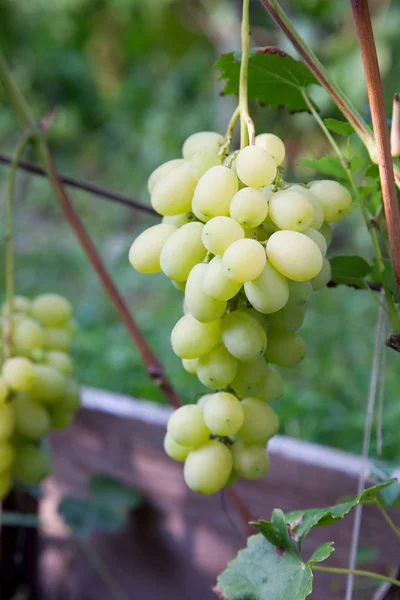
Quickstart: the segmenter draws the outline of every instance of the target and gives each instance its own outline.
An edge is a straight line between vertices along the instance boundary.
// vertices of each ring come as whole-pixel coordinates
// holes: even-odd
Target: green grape
[[[166,241],[177,229],[175,225],[161,223],[145,230],[135,239],[130,248],[129,253],[129,261],[134,269],[139,272],[148,274],[151,273],[156,273],[161,271],[160,260],[161,251]]]
[[[282,332],[289,333],[296,332],[303,324],[305,316],[305,312],[304,308],[285,305],[282,309],[268,316],[268,325],[273,329]]]
[[[264,445],[247,444],[242,439],[233,444],[232,448],[233,462],[233,466],[238,475],[246,479],[255,480],[264,477],[268,470],[269,464],[269,458],[267,453],[266,453]]]
[[[250,282],[245,283],[244,287],[247,299],[256,310],[264,314],[268,314],[278,311],[287,303],[289,296],[289,290],[288,283],[285,277],[274,268],[268,260],[263,270],[259,277]]]
[[[35,375],[35,368],[33,363],[25,357],[14,357],[6,360],[3,365],[2,372],[2,376],[7,386],[14,391],[23,391],[28,390],[31,388]]]
[[[65,384],[64,392],[61,401],[57,401],[57,405],[61,404],[67,411],[73,413],[77,411],[80,407],[81,403],[81,397],[80,388],[78,384],[75,380],[71,379],[66,379]]]
[[[44,478],[48,476],[51,470],[51,462],[47,453],[32,444],[24,444],[16,448],[16,452],[12,470],[15,477],[22,483],[26,485],[38,485]]]
[[[72,313],[72,305],[67,299],[59,295],[50,293],[37,296],[32,302],[30,311],[32,316],[45,326],[52,327],[57,327],[62,326],[70,320]]]
[[[45,327],[44,330],[44,348],[47,350],[57,350],[65,352],[69,352],[71,348],[73,341],[73,336],[71,332],[67,329],[60,327]]]
[[[232,471],[233,461],[232,454],[228,447],[220,441],[215,440],[211,440],[194,451],[190,452],[185,462],[184,471],[184,479],[189,488],[196,492],[207,495],[215,493],[225,486],[229,478]]]
[[[260,225],[258,229],[258,239],[260,240],[264,240],[268,239],[268,237],[278,229],[271,219],[269,215],[268,215],[266,219]]]
[[[12,308],[11,312],[16,313],[28,314],[30,311],[31,304],[30,300],[26,297],[21,295],[15,295],[12,300]],[[7,315],[7,303],[5,302],[2,307],[2,313]]]
[[[277,168],[275,160],[263,147],[255,146],[248,146],[239,151],[236,161],[236,169],[239,179],[247,186],[255,188],[259,188],[267,186],[273,182],[276,176]]]
[[[286,190],[280,191],[273,194],[269,202],[269,215],[274,224],[281,229],[301,231],[309,227],[313,219],[313,209],[311,204],[303,194],[292,190],[292,188],[287,188]]]
[[[273,134],[269,133],[265,133],[256,136],[255,141],[256,146],[260,146],[265,150],[273,157],[275,161],[277,166],[281,165],[285,157],[285,147],[283,141],[277,136]]]
[[[44,343],[44,333],[42,327],[35,321],[29,318],[24,318],[16,325],[13,331],[12,338],[13,347],[16,353],[21,354],[28,354],[33,350],[42,348]]]
[[[1,477],[4,472],[9,470],[13,462],[14,458],[14,450],[12,444],[3,441],[0,445],[0,471]],[[0,488],[1,490],[1,483]]]
[[[182,359],[182,364],[184,368],[188,373],[196,375],[197,371],[198,359],[196,358],[192,359]]]
[[[332,230],[330,225],[326,222],[325,221],[319,230],[319,231],[325,238],[328,249],[332,241]]]
[[[203,261],[207,253],[205,248],[202,243],[202,232],[204,225],[198,222],[193,222],[182,226],[169,237],[162,248],[160,256],[160,263],[162,271],[171,279],[180,282],[186,281],[192,268],[198,263]]]
[[[235,281],[242,283],[254,280],[261,275],[266,263],[266,257],[265,250],[261,244],[255,240],[249,239],[243,239],[237,241],[230,245],[224,253],[222,260],[224,271],[227,276]]]
[[[241,225],[231,218],[224,216],[218,216],[209,220],[204,226],[202,237],[203,244],[207,249],[210,252],[216,255],[221,255],[232,243],[245,237],[245,232]]]
[[[304,359],[306,352],[306,347],[304,341],[298,333],[287,333],[270,330],[268,334],[268,345],[266,353],[266,360],[276,365],[287,368],[292,368],[296,366]]]
[[[239,183],[236,175],[230,168],[223,166],[215,166],[208,170],[200,179],[195,190],[192,203],[192,209],[195,215],[202,221],[207,221],[216,216],[228,216],[230,203],[238,188]]]
[[[9,389],[3,377],[0,377],[0,406],[6,402],[9,393]]]
[[[276,400],[282,395],[284,387],[284,382],[282,377],[280,373],[274,369],[267,365],[267,370],[264,385],[261,391],[255,394],[257,398],[265,402],[271,402]]]
[[[222,340],[229,353],[239,360],[245,362],[251,362],[264,354],[267,346],[267,336],[265,330],[259,322],[247,313],[240,311],[234,311],[224,316],[222,323]]]
[[[306,235],[316,243],[321,252],[322,256],[325,256],[327,251],[327,245],[326,240],[323,234],[316,230],[311,228],[307,228],[302,233]]]
[[[331,267],[330,263],[328,259],[324,258],[323,266],[319,274],[311,280],[311,284],[314,291],[319,291],[327,285],[331,279]]]
[[[209,295],[204,291],[203,284],[204,278],[207,271],[208,265],[203,262],[194,266],[189,275],[185,290],[185,302],[188,310],[198,321],[206,323],[213,321],[221,317],[225,313],[227,305],[226,301],[221,301],[214,298]]]
[[[212,395],[207,401],[204,407],[204,419],[208,427],[214,435],[221,436],[229,436],[233,435],[239,431],[243,425],[244,413],[241,402],[232,394],[225,392],[219,392]]]
[[[289,294],[289,299],[286,306],[288,308],[294,309],[300,308],[304,310],[306,307],[313,291],[311,283],[308,281],[297,282],[299,281],[288,280]]]
[[[6,471],[2,473],[0,473],[0,500],[3,500],[8,495],[11,490],[12,486],[12,478],[10,472]]]
[[[15,429],[16,433],[32,441],[37,440],[44,436],[50,428],[50,421],[46,410],[40,405],[32,400],[29,395],[25,393],[20,393],[14,398],[11,405],[14,413]]]
[[[264,221],[267,216],[268,210],[268,202],[262,192],[257,189],[249,187],[240,190],[235,194],[231,201],[230,208],[230,214],[232,218],[246,228],[257,227]]]
[[[318,198],[307,188],[300,185],[291,185],[289,189],[292,191],[295,191],[303,195],[308,201],[311,205],[313,210],[313,217],[312,221],[309,226],[314,229],[319,230],[323,224],[324,218],[324,213],[322,205]]]
[[[221,166],[221,160],[217,154],[213,152],[196,152],[190,160],[190,171],[193,177],[198,181],[206,171],[215,166]]]
[[[162,224],[173,225],[177,228],[181,227],[187,223],[192,222],[194,218],[194,216],[192,212],[185,212],[180,214],[171,216],[163,216],[162,220]]]
[[[231,279],[225,275],[221,256],[215,256],[207,266],[203,281],[203,288],[206,294],[218,300],[223,300],[227,301],[237,295],[241,288],[242,284]]]
[[[175,159],[166,162],[162,164],[153,171],[150,176],[148,180],[148,190],[151,195],[155,187],[168,173],[177,168],[185,164],[185,159]]]
[[[62,404],[58,404],[46,406],[47,412],[50,423],[51,429],[64,429],[72,423],[74,413],[70,411]]]
[[[273,233],[267,243],[267,257],[278,272],[288,278],[297,281],[304,281],[309,280],[316,276],[321,270],[323,262],[323,257],[317,245],[307,236],[300,232],[284,230]]]
[[[237,360],[228,351],[223,344],[220,344],[215,347],[207,354],[199,358],[197,373],[199,380],[207,387],[213,389],[223,388],[230,384],[236,375],[237,367]]]
[[[184,462],[191,450],[191,448],[187,447],[177,444],[172,436],[167,432],[164,439],[164,450],[167,455],[174,460],[180,462]]]
[[[324,220],[328,222],[333,222],[341,220],[348,215],[352,207],[352,199],[351,195],[345,187],[335,181],[329,180],[320,180],[316,181],[310,182],[310,188],[312,192],[320,201],[322,205],[324,213]]]
[[[208,393],[210,394],[205,394],[200,397],[197,401],[196,404],[201,408],[204,410],[205,405],[210,398],[215,394],[211,393]]]
[[[189,312],[179,320],[174,327],[171,334],[171,342],[173,350],[178,357],[187,359],[198,358],[210,352],[220,339],[221,321],[220,319],[207,323],[198,322]]]
[[[46,357],[46,363],[50,366],[56,369],[63,375],[68,376],[72,373],[73,367],[72,360],[68,354],[64,352],[54,350],[47,352]]]
[[[278,417],[275,411],[261,400],[253,397],[249,397],[243,399],[241,404],[243,408],[244,414],[243,424],[239,431],[240,438],[245,440],[248,444],[265,445],[269,439],[276,435],[279,429],[279,422]]]
[[[168,422],[167,429],[169,434],[177,444],[191,448],[197,448],[206,442],[209,438],[211,432],[206,425],[204,420],[203,411],[198,405],[186,405],[177,409],[171,416]]]
[[[231,384],[232,387],[239,397],[242,398],[255,395],[263,390],[268,372],[268,366],[263,358],[259,358],[250,363],[240,362],[239,361],[236,375]]]
[[[172,170],[159,181],[154,187],[151,196],[151,203],[155,211],[161,215],[170,216],[177,215],[191,210],[191,203],[196,184],[196,180],[191,173],[189,164],[184,164]]]
[[[244,229],[245,233],[245,238],[249,239],[253,239],[257,240],[258,238],[258,233],[259,229],[258,227],[255,227],[251,228],[246,228]]]
[[[208,152],[218,154],[220,146],[224,139],[224,137],[219,133],[207,131],[199,132],[190,135],[183,144],[182,153],[184,159],[189,160],[193,157],[194,154],[198,152]]]
[[[9,403],[5,403],[7,404],[0,405],[0,441],[3,442],[11,437],[14,429],[14,416],[13,412]]]
[[[30,391],[33,399],[42,402],[53,402],[63,397],[66,387],[66,379],[59,371],[49,365],[37,364],[35,367],[35,375],[33,379]]]

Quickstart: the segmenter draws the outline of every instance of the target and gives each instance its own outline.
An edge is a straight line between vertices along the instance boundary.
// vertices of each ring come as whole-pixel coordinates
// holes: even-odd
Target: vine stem
[[[310,112],[330,143],[339,158],[347,176],[357,202],[360,207],[364,221],[369,232],[371,239],[379,271],[382,275],[385,269],[382,252],[380,245],[376,228],[372,222],[367,210],[363,197],[360,193],[355,181],[348,162],[334,138],[315,108],[308,93],[303,88],[302,94],[305,101]],[[392,324],[394,333],[400,333],[400,321],[393,299],[392,294],[383,281],[382,284],[385,294],[388,313]]]
[[[36,143],[35,147],[42,161],[54,192],[60,202],[66,217],[110,298],[140,352],[149,375],[155,385],[159,387],[170,404],[175,407],[181,406],[181,402],[176,391],[166,376],[158,359],[151,349],[129,311],[127,306],[112,278],[105,266],[71,201],[59,177],[53,162],[47,145],[40,131],[38,131],[23,97],[13,80],[6,61],[0,49],[0,80],[8,91],[12,102],[24,126],[30,126],[36,135]],[[245,507],[235,489],[229,488],[229,494],[232,500],[236,500],[236,508]],[[244,510],[239,510],[240,515],[248,522],[248,518],[244,516]]]
[[[378,164],[382,190],[382,194],[387,226],[388,234],[398,293],[400,298],[400,219],[390,144],[383,93],[378,60],[370,13],[368,4],[368,0],[350,0],[351,4],[363,61],[372,121],[376,143]]]
[[[241,32],[242,58],[241,62],[239,86],[239,103],[241,123],[241,137],[240,144],[242,148],[249,144],[253,145],[255,142],[255,131],[254,124],[249,114],[248,101],[248,68],[250,37],[249,10],[250,0],[243,0]]]
[[[398,539],[400,540],[400,531],[397,527],[384,507],[376,498],[375,503],[375,504],[378,509],[386,522]]]
[[[229,122],[227,128],[225,136],[225,141],[222,145],[219,151],[219,156],[224,159],[229,153],[234,129],[238,120],[240,116],[240,105],[238,105],[233,113]]]
[[[13,207],[15,192],[15,185],[18,163],[25,147],[31,135],[27,133],[21,136],[12,159],[9,175],[6,205],[5,220],[5,282],[6,300],[5,323],[3,341],[3,359],[5,360],[9,358],[11,354],[11,342],[12,320],[14,289],[14,230]]]
[[[377,152],[375,140],[372,132],[365,122],[362,116],[341,89],[330,77],[328,72],[308,45],[293,25],[277,0],[259,0],[278,25],[311,70],[319,83],[323,86],[344,116],[353,127],[365,146],[373,162],[377,162]],[[400,165],[393,164],[394,174],[397,187],[400,188]]]
[[[351,575],[356,576],[362,576],[371,578],[387,582],[400,588],[400,581],[380,574],[364,570],[354,569],[339,568],[318,566],[319,565],[313,565],[312,570],[315,571],[330,573],[335,574]]]

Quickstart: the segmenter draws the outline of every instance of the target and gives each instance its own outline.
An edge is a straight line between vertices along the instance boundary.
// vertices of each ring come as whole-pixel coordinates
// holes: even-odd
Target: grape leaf
[[[369,470],[371,477],[378,481],[386,481],[389,479],[393,479],[394,476],[398,474],[398,465],[387,465],[380,463],[382,462],[376,463],[372,462]],[[399,481],[386,488],[382,489],[379,500],[383,504],[387,506],[399,506],[400,502],[400,482]]]
[[[314,551],[312,555],[309,560],[309,563],[312,569],[313,564],[317,562],[321,562],[327,559],[333,553],[335,549],[333,546],[334,542],[326,542]]]
[[[295,553],[298,553],[298,549],[294,543],[286,524],[284,512],[279,509],[275,509],[272,513],[270,522],[264,521],[263,520],[251,524],[275,546],[283,550],[289,550]]]
[[[255,100],[269,106],[283,106],[292,112],[305,111],[309,110],[301,92],[311,84],[319,85],[314,75],[305,64],[293,58],[277,47],[252,48],[249,54],[248,77],[248,95],[250,100]],[[220,79],[227,81],[221,93],[227,95],[232,94],[239,95],[239,80],[241,61],[241,53],[230,53],[221,56],[215,66],[221,71]]]
[[[333,256],[330,260],[332,274],[331,277],[332,281],[337,285],[341,284],[361,288],[365,288],[364,278],[371,272],[372,268],[370,264],[363,258],[359,256]]]
[[[340,135],[348,136],[354,133],[354,128],[348,122],[342,121],[337,120],[332,118],[327,118],[323,121],[331,131]]]
[[[303,561],[296,547],[292,542],[285,550],[277,550],[276,546],[266,537],[262,533],[249,537],[247,547],[239,552],[234,560],[229,563],[225,571],[219,576],[215,590],[221,599],[230,600],[303,600],[312,592],[312,572],[310,566]],[[286,527],[282,511],[275,511],[275,526],[279,528],[276,533],[277,537],[281,541],[285,539],[283,531]]]
[[[383,258],[384,270],[382,274],[374,259],[372,265],[372,269],[370,277],[373,282],[383,283],[392,293],[394,298],[398,303],[398,296],[396,280],[393,265],[391,259]]]
[[[315,170],[329,176],[335,177],[336,179],[347,180],[347,175],[345,170],[340,160],[337,156],[331,156],[327,155],[319,159],[313,160],[300,160],[299,163],[301,165]]]
[[[365,166],[365,162],[366,162],[364,158],[355,156],[350,159],[350,169],[353,174],[357,173],[359,171]]]
[[[360,495],[352,498],[345,502],[325,508],[320,508],[294,511],[285,515],[285,519],[290,528],[291,533],[299,542],[300,547],[305,537],[313,527],[330,525],[341,519],[359,504],[365,504],[373,501],[383,489],[387,488],[398,480],[392,479],[367,489]]]
[[[99,473],[92,476],[89,482],[89,489],[93,502],[100,506],[112,507],[115,512],[123,512],[129,509],[134,509],[142,503],[142,498],[136,490],[121,483],[120,481],[109,475]]]

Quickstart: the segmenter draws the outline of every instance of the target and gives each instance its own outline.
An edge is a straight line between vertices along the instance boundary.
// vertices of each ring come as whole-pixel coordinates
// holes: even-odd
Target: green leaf
[[[301,545],[305,537],[313,527],[317,527],[330,525],[341,519],[359,504],[364,504],[372,502],[384,488],[391,486],[397,480],[393,479],[367,489],[360,495],[352,498],[345,502],[325,508],[320,508],[294,511],[285,515],[286,522],[289,526],[292,533]]]
[[[65,496],[61,501],[58,508],[58,512],[63,518],[65,522],[72,530],[77,537],[84,538],[96,531],[113,532],[118,532],[123,528],[125,521],[124,516],[118,514],[111,509],[105,507],[97,506],[93,501],[69,496]]]
[[[331,131],[340,135],[348,136],[354,133],[354,128],[347,122],[338,120],[331,118],[327,118],[323,120],[325,124]]]
[[[371,265],[363,258],[359,256],[333,256],[330,260],[332,275],[331,274],[332,281],[338,285],[342,284],[359,288],[365,288],[364,279],[371,271],[372,269]]]
[[[111,476],[106,474],[96,474],[91,477],[89,484],[89,489],[93,502],[100,506],[111,507],[114,512],[124,512],[130,509],[134,509],[142,503],[142,498],[136,490],[123,484],[118,480]]]
[[[355,156],[350,159],[350,169],[353,174],[357,173],[359,171],[365,166],[365,162],[366,162],[364,158]]]
[[[331,176],[337,179],[347,180],[347,175],[345,170],[339,158],[336,156],[327,155],[317,160],[300,160],[299,163],[301,165],[315,170],[326,175]]]
[[[247,548],[240,551],[234,560],[229,563],[225,571],[219,576],[215,590],[221,599],[230,600],[303,600],[312,592],[312,572],[310,566],[303,562],[298,552],[291,549],[280,551],[264,535],[258,534],[249,538]]]
[[[365,174],[367,177],[371,177],[377,179],[379,179],[379,168],[377,164],[373,163],[371,163],[368,167]]]
[[[317,548],[314,552],[308,562],[312,569],[313,564],[317,562],[321,562],[327,559],[335,550],[333,541],[322,544],[319,548]]]
[[[290,112],[309,111],[301,91],[305,89],[311,84],[319,85],[313,74],[305,64],[293,58],[280,49],[273,47],[265,48],[257,48],[250,50],[248,73],[248,91],[249,99],[258,101],[263,104],[270,106],[285,106]],[[220,79],[227,81],[222,93],[226,95],[231,94],[239,95],[239,80],[241,60],[241,53],[230,53],[222,56],[215,65],[221,72]]]
[[[30,527],[35,528],[39,526],[40,520],[38,516],[34,514],[29,514],[12,511],[2,511],[1,516],[1,526],[11,526]]]
[[[391,480],[398,471],[398,466],[386,465],[379,463],[374,464],[372,461],[370,472],[371,477],[378,481],[386,482],[387,480]],[[399,481],[386,488],[382,489],[380,499],[383,504],[387,506],[399,505],[400,491],[400,482]]]
[[[390,259],[385,258],[383,259],[384,265],[384,270],[382,274],[379,269],[375,260],[373,261],[372,265],[372,269],[370,277],[373,282],[382,283],[391,291],[396,302],[399,301],[397,289],[396,279],[392,262]]]
[[[270,522],[264,521],[263,520],[251,524],[275,546],[282,549],[291,551],[295,553],[298,552],[297,548],[292,539],[286,523],[284,513],[279,509],[275,509],[272,513]]]

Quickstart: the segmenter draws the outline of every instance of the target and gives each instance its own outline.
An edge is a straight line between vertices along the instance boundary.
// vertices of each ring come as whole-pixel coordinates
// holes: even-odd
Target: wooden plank
[[[211,589],[217,574],[246,542],[245,527],[224,493],[208,497],[197,496],[185,487],[182,476],[182,466],[170,460],[163,452],[162,441],[170,409],[88,389],[85,393],[85,408],[80,411],[73,425],[67,431],[52,433],[56,474],[46,483],[42,511],[43,520],[53,523],[43,531],[47,539],[43,562],[48,574],[49,556],[57,556],[62,567],[58,579],[53,568],[48,587],[52,597],[60,581],[71,589],[69,598],[93,600],[110,599],[109,592],[80,549],[69,578],[65,579],[65,564],[68,553],[67,532],[56,519],[56,504],[65,492],[84,496],[87,477],[97,471],[109,473],[142,491],[148,502],[147,507],[134,516],[128,529],[122,535],[96,535],[90,546],[109,567],[129,598],[208,600],[216,599]],[[357,475],[361,466],[359,457],[342,452],[278,436],[270,445],[271,467],[268,477],[258,482],[239,482],[235,487],[250,509],[252,517],[268,519],[273,508],[278,507],[285,511],[334,504],[344,496],[355,494]],[[398,543],[373,507],[365,507],[360,546],[380,549],[379,554],[369,567],[385,572],[400,561]],[[323,541],[336,540],[336,550],[330,564],[337,566],[346,566],[350,544],[352,517],[347,517],[344,521],[328,528],[320,528],[308,536],[304,545],[305,558]],[[344,578],[328,577],[318,574],[312,599],[337,600],[343,598]],[[365,591],[365,582],[357,581],[359,590],[353,599],[371,597],[370,587]]]

